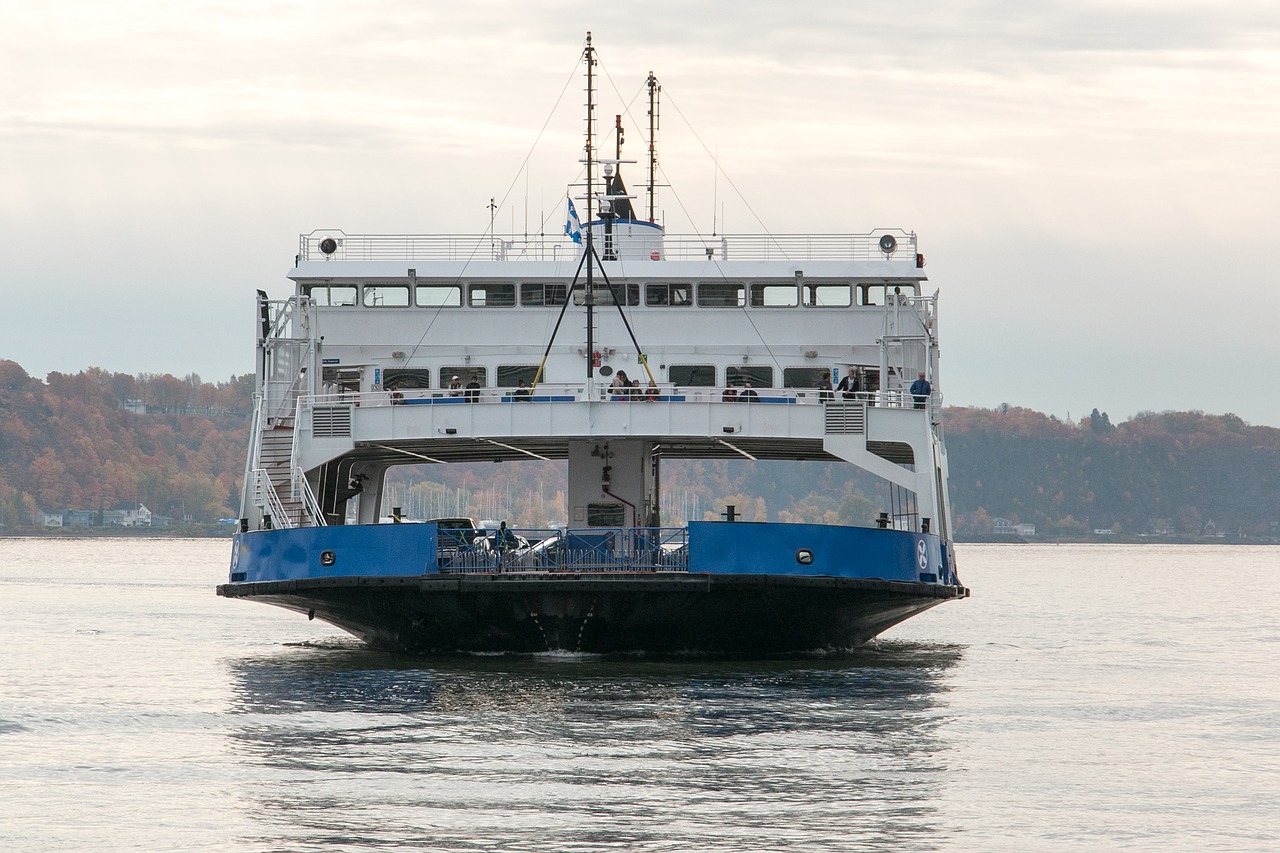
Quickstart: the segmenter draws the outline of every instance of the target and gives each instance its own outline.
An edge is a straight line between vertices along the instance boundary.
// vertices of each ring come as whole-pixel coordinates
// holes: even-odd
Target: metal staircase
[[[258,504],[271,513],[273,527],[305,527],[304,503],[294,487],[293,458],[294,431],[293,418],[278,420],[261,432],[258,462],[258,491],[271,493],[260,495],[266,500],[260,500]]]

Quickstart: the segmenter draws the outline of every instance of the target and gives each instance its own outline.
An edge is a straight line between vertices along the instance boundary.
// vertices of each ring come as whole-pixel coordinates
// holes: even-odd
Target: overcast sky
[[[1199,409],[1280,427],[1280,199],[1280,5],[1272,0],[1045,0],[1041,2],[670,2],[608,4],[406,0],[198,2],[48,0],[0,5],[0,354],[37,376],[98,366],[111,371],[197,373],[208,382],[252,370],[253,292],[284,296],[299,233],[325,227],[356,233],[484,232],[494,196],[500,232],[562,223],[559,200],[577,173],[582,127],[581,47],[590,29],[602,63],[601,117],[626,112],[631,156],[642,157],[643,82],[651,69],[663,83],[661,161],[669,183],[658,205],[670,231],[737,232],[858,232],[894,225],[918,231],[932,285],[941,289],[942,384],[947,404],[993,406],[1006,402],[1078,419],[1097,406],[1118,421],[1140,410]]]

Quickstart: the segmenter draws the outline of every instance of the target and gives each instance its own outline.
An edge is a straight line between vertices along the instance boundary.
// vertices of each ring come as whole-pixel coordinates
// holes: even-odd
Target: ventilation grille
[[[864,434],[865,428],[865,405],[861,403],[839,403],[831,402],[826,404],[825,411],[825,433],[830,434]]]
[[[351,408],[347,406],[318,406],[313,409],[312,420],[312,435],[317,438],[351,437]]]

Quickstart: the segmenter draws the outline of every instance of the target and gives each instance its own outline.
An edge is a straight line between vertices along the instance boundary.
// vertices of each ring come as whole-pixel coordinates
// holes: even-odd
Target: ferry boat
[[[852,234],[674,236],[654,216],[657,120],[661,88],[649,74],[648,216],[639,215],[622,179],[621,132],[607,160],[596,149],[595,55],[589,33],[584,51],[587,104],[580,221],[570,196],[565,234],[533,238],[361,235],[326,229],[301,236],[288,299],[257,297],[257,385],[238,531],[222,596],[271,603],[336,625],[376,648],[414,652],[544,652],[769,655],[852,648],[933,605],[970,595],[958,578],[951,536],[938,355],[938,293],[926,294],[924,263],[915,233],[895,228]],[[871,526],[744,521],[731,505],[719,518],[663,526],[661,471],[689,459],[854,465],[883,483],[883,509]],[[508,464],[530,459],[565,461],[568,522],[561,529],[484,528],[465,517],[410,524],[388,501],[387,472],[398,466],[488,462]]]

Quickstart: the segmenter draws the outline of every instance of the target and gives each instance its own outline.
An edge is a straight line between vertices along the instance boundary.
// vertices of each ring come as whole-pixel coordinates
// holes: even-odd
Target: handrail
[[[537,236],[373,234],[345,234],[339,231],[326,230],[300,235],[298,261],[387,261],[572,260],[577,258],[582,248],[562,235]],[[710,261],[879,260],[917,268],[917,239],[915,233],[893,228],[862,234],[826,234],[726,235],[710,238],[697,235],[665,235],[662,239],[661,260]],[[891,234],[895,240],[892,252],[882,252],[880,239]],[[333,238],[332,254],[321,251],[321,242]]]
[[[301,468],[295,467],[291,469],[291,493],[294,498],[301,500],[307,512],[314,521],[314,526],[328,526],[327,521],[309,482]]]
[[[741,386],[703,386],[687,387],[665,384],[657,387],[657,399],[650,399],[648,388],[641,388],[626,396],[604,386],[597,387],[593,397],[580,385],[542,385],[538,386],[531,399],[535,402],[614,402],[650,405],[717,402],[756,405],[780,404],[820,405],[826,402],[860,401],[879,408],[913,408],[914,404],[908,389],[895,388],[877,392],[855,392],[852,397],[846,397],[844,392],[814,388],[754,388],[758,397],[749,401],[741,396]],[[477,405],[523,405],[515,396],[515,387],[475,389],[474,397],[456,396],[447,389],[407,389],[400,391],[344,392],[298,396],[298,414],[322,406],[352,406],[356,408],[375,408],[397,406],[472,404]],[[726,398],[726,391],[734,391],[738,396]]]
[[[242,480],[241,507],[241,517],[247,516],[252,492],[251,487],[253,472],[259,468],[261,445],[260,427],[261,423],[262,395],[259,391],[253,394],[253,410],[249,434],[251,438]]]
[[[255,506],[265,510],[269,510],[273,527],[279,529],[288,529],[295,526],[280,501],[267,469],[257,468],[254,472],[255,494],[258,499]]]
[[[443,573],[524,572],[688,572],[688,528],[648,528],[621,528],[509,529],[510,544],[504,545],[497,530],[439,529],[437,540],[438,570]]]

